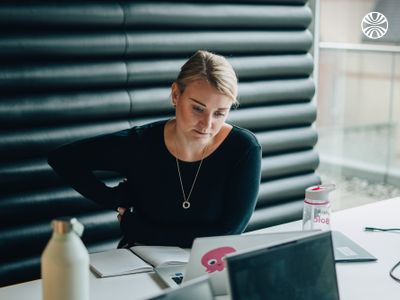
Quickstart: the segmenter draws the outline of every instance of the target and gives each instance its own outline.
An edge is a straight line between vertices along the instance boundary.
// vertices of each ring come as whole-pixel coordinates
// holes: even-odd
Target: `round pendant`
[[[182,204],[182,206],[185,210],[186,209],[190,208],[190,202],[186,201],[185,200]]]

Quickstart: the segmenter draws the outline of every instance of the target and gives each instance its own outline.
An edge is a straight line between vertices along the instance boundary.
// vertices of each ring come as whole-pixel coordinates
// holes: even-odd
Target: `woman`
[[[175,118],[156,122],[115,133],[76,142],[59,148],[49,156],[49,163],[57,173],[82,195],[104,206],[117,210],[123,237],[123,245],[130,246],[135,244],[172,245],[190,247],[194,238],[201,236],[236,234],[243,232],[255,207],[260,181],[261,148],[255,136],[247,130],[226,123],[230,109],[237,105],[237,78],[232,67],[224,57],[204,51],[197,51],[182,67],[178,77],[171,87],[172,103],[176,110]],[[96,170],[109,170],[119,172],[126,180],[115,187],[108,187],[92,173]]]

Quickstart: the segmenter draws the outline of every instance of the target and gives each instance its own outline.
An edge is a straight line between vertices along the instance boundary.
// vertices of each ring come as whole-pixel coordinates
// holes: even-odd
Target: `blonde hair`
[[[214,87],[221,93],[232,99],[232,107],[236,107],[240,104],[237,100],[238,86],[238,80],[235,71],[229,62],[222,56],[203,50],[198,50],[181,68],[180,72],[175,82],[176,82],[181,93],[183,93],[187,85],[194,81],[201,80],[205,80]]]

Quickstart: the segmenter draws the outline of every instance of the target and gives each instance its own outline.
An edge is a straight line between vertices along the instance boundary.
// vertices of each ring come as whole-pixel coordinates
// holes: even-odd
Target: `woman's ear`
[[[171,87],[171,93],[172,103],[174,107],[176,107],[177,101],[180,95],[180,92],[178,86],[176,82],[174,82]]]

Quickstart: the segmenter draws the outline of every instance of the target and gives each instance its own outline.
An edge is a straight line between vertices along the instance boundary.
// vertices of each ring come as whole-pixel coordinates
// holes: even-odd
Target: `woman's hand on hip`
[[[118,214],[117,217],[119,222],[121,222],[122,217],[127,209],[122,207],[118,207],[117,210]]]

